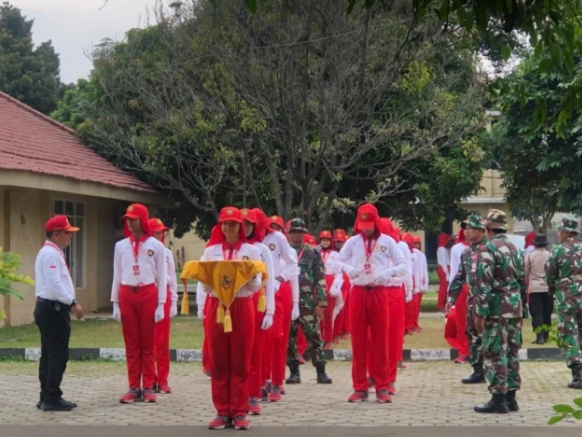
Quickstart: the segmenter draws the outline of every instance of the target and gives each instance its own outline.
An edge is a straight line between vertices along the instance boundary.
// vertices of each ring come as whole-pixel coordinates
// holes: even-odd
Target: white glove
[[[346,264],[343,265],[342,271],[347,274],[350,279],[354,279],[361,275],[362,271],[360,268],[353,267]]]
[[[177,302],[175,301],[171,301],[170,311],[169,314],[170,318],[172,318],[176,316],[178,311],[177,308]]]
[[[411,302],[413,298],[413,294],[411,292],[407,292],[406,294],[405,301],[407,303]]]
[[[277,292],[279,289],[281,285],[281,282],[279,280],[275,279],[273,280],[274,292]]]
[[[201,320],[203,321],[205,319],[204,308],[203,306],[198,306],[197,313],[197,317]]]
[[[341,288],[338,286],[339,285],[334,283],[330,288],[330,289],[329,293],[331,297],[338,297],[338,295],[341,295]]]
[[[292,320],[296,320],[298,319],[300,315],[299,305],[300,304],[296,303],[294,304],[293,305],[291,318]]]
[[[273,324],[273,315],[267,314],[265,314],[265,315],[262,322],[261,329],[264,330],[268,330]]]
[[[154,317],[156,323],[164,319],[164,305],[163,303],[159,303],[156,309]]]
[[[113,320],[120,322],[121,320],[121,313],[119,305],[119,303],[113,303],[113,314],[112,316]]]
[[[394,268],[390,268],[383,271],[374,278],[372,282],[379,285],[385,285],[394,274],[395,273],[395,269]]]
[[[261,282],[261,278],[259,275],[255,275],[247,284],[247,286],[248,286],[250,290],[257,291],[261,288],[262,280]]]

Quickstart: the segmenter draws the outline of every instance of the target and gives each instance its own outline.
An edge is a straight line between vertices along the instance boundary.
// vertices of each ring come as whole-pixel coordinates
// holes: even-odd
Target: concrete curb
[[[125,361],[125,350],[121,348],[69,348],[69,359],[75,361],[106,359],[114,361]],[[404,349],[403,354],[404,361],[451,361],[458,357],[457,349]],[[537,348],[533,349],[520,349],[520,359],[524,361],[529,360],[540,360],[563,361],[565,356],[563,350],[556,348]],[[15,358],[30,361],[40,361],[40,348],[0,348],[0,358]],[[170,361],[179,362],[202,362],[202,349],[170,349]],[[336,349],[334,350],[325,350],[328,360],[345,361],[351,361],[351,349]],[[305,358],[310,359],[307,352]]]

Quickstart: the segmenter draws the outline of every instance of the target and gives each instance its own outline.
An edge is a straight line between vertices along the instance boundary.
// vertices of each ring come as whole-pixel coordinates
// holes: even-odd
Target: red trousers
[[[210,296],[207,295],[204,311],[205,318],[203,322],[204,339],[203,341],[202,356],[203,370],[211,370],[211,365],[210,352],[208,344],[208,332],[207,328],[208,320],[208,312],[209,304],[208,306]]]
[[[444,309],[446,304],[448,287],[448,282],[446,279],[446,273],[441,266],[437,267],[437,272],[439,279],[439,285],[437,301],[437,309]]]
[[[465,283],[455,305],[458,349],[459,356],[466,356],[470,355],[469,343],[466,334],[467,311],[468,287]]]
[[[320,331],[322,340],[326,343],[331,343],[333,340],[334,331],[333,333],[333,312],[335,307],[336,299],[335,297],[331,297],[329,293],[332,285],[334,281],[335,277],[334,275],[325,275],[326,286],[327,306],[324,311],[324,318],[320,322]]]
[[[255,309],[251,298],[235,298],[233,303],[230,307],[230,313],[232,321],[232,332],[224,333],[224,325],[216,323],[216,314],[219,303],[217,298],[211,297],[208,303],[209,310],[207,320],[208,343],[211,357],[211,374],[212,399],[218,415],[230,417],[240,416],[246,416],[249,398],[249,373],[255,325]]]
[[[120,286],[119,304],[122,317],[121,322],[125,346],[129,388],[137,388],[152,389],[155,381],[155,313],[158,303],[158,290],[156,284],[152,284],[142,287]]]
[[[334,337],[341,337],[349,332],[348,323],[349,319],[348,315],[349,309],[349,290],[351,286],[346,279],[346,275],[344,275],[344,282],[341,290],[342,296],[344,303],[343,307],[338,314],[334,322]]]
[[[262,324],[265,313],[256,311],[255,315],[255,323],[254,338],[252,346],[252,350],[250,366],[249,383],[249,398],[261,398],[261,387],[263,386],[264,380],[262,377],[262,371],[265,340],[268,331],[261,329]],[[260,293],[255,293],[252,299],[255,311],[257,308]]]
[[[281,285],[275,296],[276,311],[274,317],[274,324],[269,330],[270,335],[267,336],[267,343],[264,349],[263,355],[266,359],[263,360],[263,380],[270,380],[273,385],[282,386],[285,378],[286,360],[291,320],[292,300],[291,288],[289,282],[281,283]]]
[[[160,385],[164,385],[168,383],[168,379],[170,368],[170,329],[171,325],[170,308],[172,304],[170,292],[168,288],[164,310],[164,319],[155,325],[155,358],[157,367],[156,370],[155,382]]]
[[[421,310],[421,305],[422,303],[423,293],[422,292],[414,294],[413,299],[414,305],[413,326],[415,328],[416,328],[420,329],[419,322],[419,318]]]
[[[351,291],[350,306],[350,322],[352,350],[352,373],[353,387],[355,391],[368,391],[367,374],[368,351],[372,350],[374,362],[373,374],[376,381],[376,390],[388,389],[388,360],[389,310],[388,295],[391,290],[383,287],[369,289],[359,286],[353,286]]]
[[[459,345],[457,333],[457,327],[456,308],[452,308],[448,315],[446,317],[445,327],[444,334],[445,339],[452,349],[459,349]]]

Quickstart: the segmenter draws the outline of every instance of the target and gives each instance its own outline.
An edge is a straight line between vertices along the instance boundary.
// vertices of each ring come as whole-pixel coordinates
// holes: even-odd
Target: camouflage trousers
[[[298,328],[300,326],[305,336],[312,363],[315,366],[326,363],[326,357],[324,351],[324,344],[320,334],[319,323],[319,319],[314,315],[302,315],[296,320],[291,322],[289,341],[287,351],[287,365],[300,365],[299,361],[297,360],[298,350],[297,344]]]
[[[575,364],[582,364],[582,309],[569,309],[567,310],[558,310],[558,338],[563,348],[566,349],[566,360],[568,367],[570,367]]]
[[[485,329],[482,338],[484,354],[484,372],[489,384],[488,388],[491,394],[505,394],[509,391],[520,389],[521,384],[519,354],[519,350],[522,344],[521,327],[521,319],[517,318],[508,319],[503,318],[485,320]]]
[[[475,312],[474,307],[468,307],[467,312],[467,317],[466,330],[465,334],[468,341],[470,352],[470,363],[472,366],[476,364],[483,364],[484,360],[482,342],[482,338],[479,334],[476,328],[475,323]]]

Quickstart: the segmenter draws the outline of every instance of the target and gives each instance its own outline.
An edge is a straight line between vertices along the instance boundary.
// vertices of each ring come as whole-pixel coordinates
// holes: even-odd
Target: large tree
[[[32,39],[32,32],[33,20],[26,20],[19,9],[5,2],[0,7],[0,90],[41,112],[47,114],[56,108],[61,86],[59,74],[60,61],[50,41],[43,42],[35,48]]]
[[[387,207],[391,214],[409,218],[410,226],[438,228],[446,208],[454,208],[459,201],[477,190],[480,172],[474,135],[483,128],[483,87],[475,72],[475,59],[466,38],[441,34],[438,20],[429,21],[409,35],[407,26],[414,13],[407,0],[395,1],[392,10],[372,9],[346,15],[344,5],[334,0],[271,1],[253,16],[243,5],[230,1],[216,2],[202,1],[183,6],[172,17],[159,10],[159,24],[149,29],[131,31],[125,43],[106,42],[96,51],[90,88],[76,90],[77,96],[91,90],[92,100],[83,102],[78,133],[101,153],[174,193],[186,213],[174,209],[173,217],[209,224],[223,204],[255,205],[288,218],[294,215],[304,216],[315,230],[327,224],[336,210],[352,214],[358,202],[369,199]],[[78,98],[69,93],[70,103]]]

